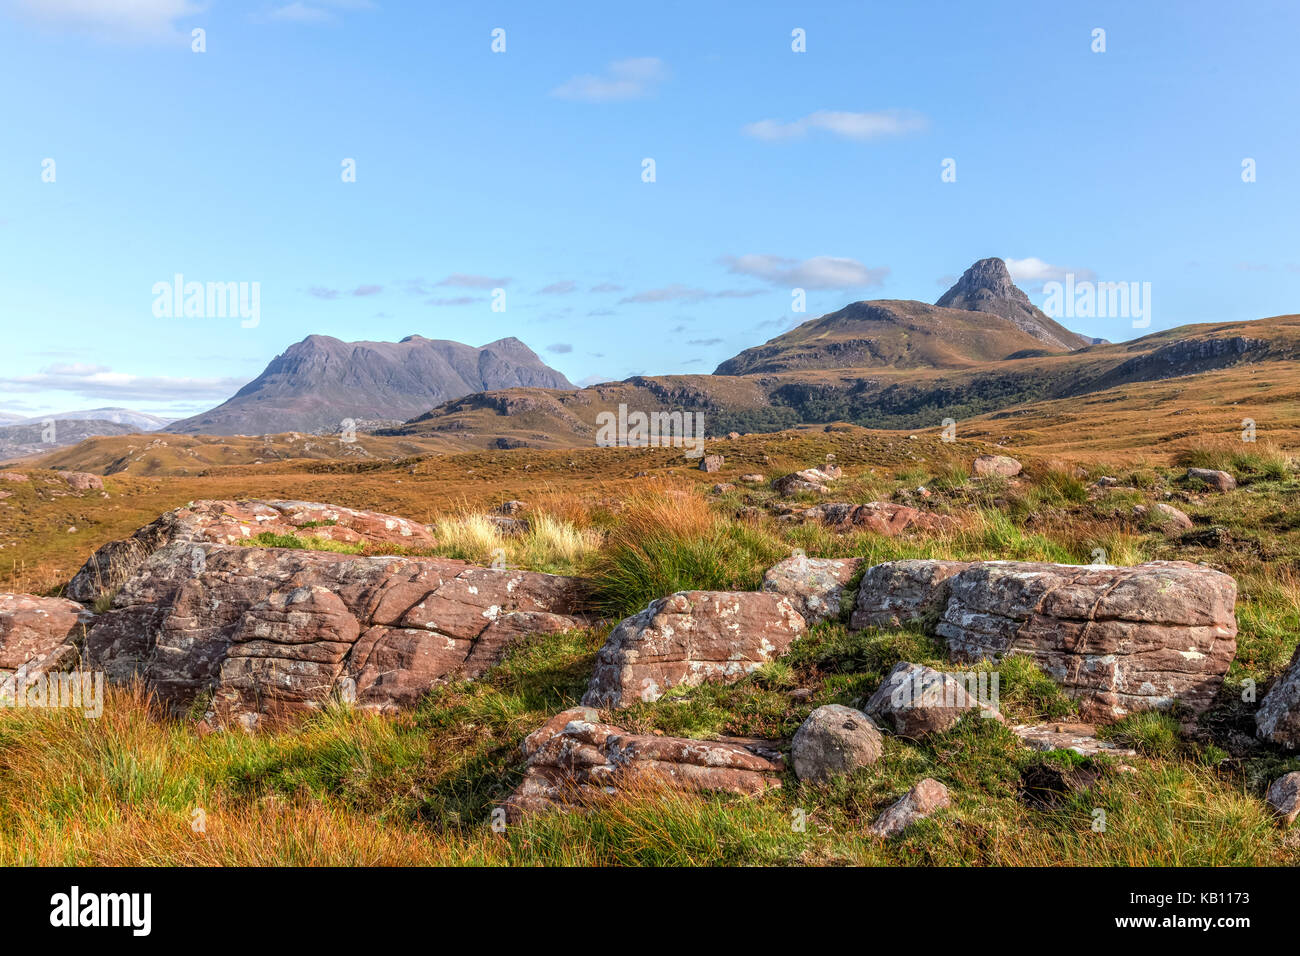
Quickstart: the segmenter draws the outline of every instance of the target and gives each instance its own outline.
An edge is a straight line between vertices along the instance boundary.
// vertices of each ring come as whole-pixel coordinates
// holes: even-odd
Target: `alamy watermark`
[[[703,456],[705,435],[704,416],[702,412],[629,411],[627,404],[619,403],[618,412],[604,411],[597,414],[596,445],[600,447],[683,447],[687,458],[697,458]]]
[[[161,281],[153,285],[153,315],[158,318],[214,318],[239,317],[243,328],[256,328],[260,323],[260,282],[186,282],[182,274],[177,273],[171,282]]]
[[[1131,318],[1133,328],[1147,328],[1151,322],[1151,282],[1100,282],[1089,280],[1076,280],[1074,273],[1067,273],[1064,283],[1054,280],[1045,283],[1043,289],[1046,298],[1041,310],[1054,319],[1087,318]]]
[[[87,718],[102,717],[104,706],[104,672],[79,671],[42,673],[29,678],[21,670],[17,673],[0,678],[0,708],[61,709],[81,709]]]
[[[941,673],[929,671],[921,671],[909,675],[892,688],[890,698],[891,705],[896,709],[909,708],[979,709],[982,717],[995,717],[999,708],[1000,673],[995,671]]]

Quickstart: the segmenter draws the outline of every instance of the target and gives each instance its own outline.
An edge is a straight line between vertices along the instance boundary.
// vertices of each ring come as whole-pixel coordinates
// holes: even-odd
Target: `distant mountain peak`
[[[1094,343],[1091,339],[1068,330],[1034,306],[1025,292],[1016,286],[1003,259],[994,257],[977,260],[934,304],[939,307],[990,313],[1009,320],[1026,333],[1055,349],[1074,350]]]
[[[448,340],[433,340],[413,333],[399,342],[347,341],[315,333],[288,347],[256,378],[219,407],[169,426],[166,431],[185,433],[230,434],[262,434],[292,431],[326,433],[340,428],[343,421],[370,422],[401,422],[441,404],[472,393],[515,387],[529,387],[570,390],[575,387],[519,340],[510,336],[479,348]]]

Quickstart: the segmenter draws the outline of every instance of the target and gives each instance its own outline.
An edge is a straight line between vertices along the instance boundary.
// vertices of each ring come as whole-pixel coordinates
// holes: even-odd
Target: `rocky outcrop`
[[[996,707],[997,685],[989,673],[957,676],[940,672],[925,666],[901,661],[891,671],[864,707],[866,714],[891,728],[900,736],[916,739],[951,729],[969,712],[976,711],[987,717],[1001,719]]]
[[[0,593],[0,681],[17,676],[32,678],[49,671],[66,669],[77,661],[78,648],[91,615],[79,604],[59,598],[42,597],[26,594]]]
[[[861,558],[835,559],[811,558],[799,553],[775,565],[765,573],[761,590],[786,597],[808,626],[831,620],[839,620],[848,583],[862,564]]]
[[[207,693],[215,719],[251,726],[319,708],[335,695],[368,709],[386,711],[408,706],[434,686],[452,676],[476,677],[497,661],[508,646],[527,634],[559,632],[584,626],[582,581],[538,573],[482,568],[443,558],[375,557],[284,549],[267,549],[178,541],[157,550],[120,589],[110,611],[97,617],[86,640],[86,659],[115,682],[139,676],[165,702],[180,710]]]
[[[94,553],[68,585],[67,596],[83,603],[93,602],[101,594],[117,589],[142,566],[152,553],[173,542],[203,542],[231,544],[252,539],[264,533],[310,537],[351,544],[378,543],[397,544],[413,548],[432,548],[436,543],[425,526],[401,517],[311,502],[271,500],[265,501],[200,500],[165,514],[133,534],[131,538],[107,544]]]
[[[1235,580],[1209,568],[1181,562],[1154,562],[1134,567],[1076,566],[1019,562],[978,563],[951,577],[949,595],[935,632],[945,639],[952,657],[961,661],[997,660],[1009,654],[1027,654],[1080,702],[1081,716],[1087,720],[1116,720],[1135,710],[1170,707],[1177,701],[1196,712],[1207,710],[1217,693],[1236,650]]]
[[[685,591],[654,601],[643,611],[618,623],[598,654],[596,666],[582,703],[588,706],[615,708],[656,700],[670,688],[698,686],[703,683],[735,681],[785,652],[792,641],[806,630],[806,625],[790,599],[773,593]]]
[[[784,765],[776,742],[737,738],[724,738],[708,741],[652,735],[636,735],[601,721],[596,710],[580,706],[560,713],[526,738],[522,746],[527,761],[523,780],[504,804],[508,820],[517,821],[525,814],[557,808],[581,808],[630,786],[658,786],[685,791],[719,791],[753,796],[779,786]]]
[[[854,630],[868,627],[897,628],[938,615],[947,601],[949,578],[972,566],[969,562],[933,560],[901,560],[873,566],[866,571],[860,583],[850,624]]]
[[[943,784],[931,778],[925,778],[919,782],[900,799],[884,811],[870,826],[869,830],[872,835],[885,839],[889,839],[898,836],[910,825],[950,806],[951,798],[948,790]]]
[[[796,732],[792,742],[791,758],[795,772],[800,780],[822,783],[875,763],[883,753],[883,742],[880,732],[868,717],[860,711],[841,705],[827,705],[815,709]]]
[[[972,467],[972,473],[974,477],[981,478],[996,477],[1009,478],[1018,475],[1022,469],[1021,463],[1017,460],[1008,456],[998,455],[982,455],[973,460]]]
[[[1300,750],[1300,647],[1298,647],[1287,669],[1272,685],[1261,701],[1256,716],[1256,732],[1258,737],[1290,750]]]
[[[797,517],[819,520],[840,533],[862,528],[884,536],[894,537],[910,531],[933,532],[949,531],[957,527],[957,520],[948,516],[935,514],[897,503],[877,501],[861,504],[838,502],[817,505],[796,513]]]
[[[716,454],[704,455],[698,467],[702,471],[709,473],[716,473],[722,469],[724,462],[724,456]]]

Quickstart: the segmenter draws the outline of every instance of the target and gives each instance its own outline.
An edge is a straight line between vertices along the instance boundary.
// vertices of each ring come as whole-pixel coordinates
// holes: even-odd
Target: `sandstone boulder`
[[[1226,472],[1212,469],[1198,468],[1189,468],[1187,472],[1187,478],[1197,480],[1218,491],[1231,491],[1237,487],[1237,483],[1234,477]]]
[[[102,593],[114,591],[133,575],[155,551],[173,542],[206,542],[231,545],[267,533],[312,537],[344,543],[390,543],[415,548],[430,548],[437,544],[423,525],[401,517],[310,502],[292,501],[246,501],[200,500],[165,514],[133,534],[131,538],[107,544],[94,553],[69,584],[66,594],[74,600],[90,604]]]
[[[699,465],[699,469],[707,473],[714,473],[720,471],[724,463],[724,456],[716,454],[704,455]]]
[[[863,708],[869,716],[892,728],[896,734],[917,740],[931,734],[945,732],[957,724],[965,714],[975,710],[989,717],[1000,718],[995,705],[997,686],[989,673],[956,676],[943,673],[925,666],[901,661],[891,671]]]
[[[0,681],[20,677],[33,678],[48,671],[65,670],[77,661],[79,643],[92,616],[81,605],[60,598],[40,597],[28,594],[0,593]]]
[[[1178,701],[1197,713],[1210,707],[1236,650],[1235,580],[1209,568],[1183,562],[1154,562],[1134,567],[1056,565],[1025,562],[986,562],[973,565],[948,579],[949,594],[935,632],[946,641],[951,655],[959,661],[997,660],[1009,654],[1027,654],[1081,703],[1081,715],[1085,720],[1114,721],[1135,710],[1168,708]]]
[[[809,627],[827,620],[839,619],[847,585],[862,563],[861,558],[835,559],[811,558],[801,554],[788,558],[769,569],[764,576],[762,590],[789,598],[794,608]]]
[[[656,785],[684,791],[719,791],[754,796],[779,786],[784,766],[777,743],[743,738],[723,738],[709,741],[650,735],[636,735],[601,721],[595,710],[579,707],[558,714],[525,739],[522,748],[527,760],[523,780],[505,803],[507,819],[517,821],[525,814],[557,808],[579,808],[630,785]]]
[[[118,592],[111,610],[97,617],[86,640],[86,659],[114,682],[139,676],[159,698],[180,711],[201,694],[211,694],[214,717],[250,727],[321,707],[336,695],[367,709],[386,711],[413,705],[421,695],[452,676],[479,677],[513,643],[526,635],[570,630],[590,624],[583,612],[584,584],[579,580],[529,572],[489,569],[441,558],[375,557],[285,549],[266,549],[176,541],[154,552]]]
[[[982,455],[973,460],[972,467],[972,473],[974,477],[982,478],[995,477],[1009,478],[1018,475],[1022,469],[1022,464],[1017,460],[1008,456],[1000,455]]]
[[[764,475],[756,473],[740,475],[739,481],[749,483],[763,483],[766,479]]]
[[[19,483],[29,482],[29,477],[22,473],[10,471],[0,471],[0,480]]]
[[[1275,780],[1270,786],[1266,796],[1266,801],[1283,826],[1291,826],[1300,816],[1300,772],[1290,772]]]
[[[64,479],[70,487],[77,491],[98,490],[103,490],[103,481],[99,476],[87,473],[62,471],[58,473],[60,478]]]
[[[972,565],[968,562],[933,560],[901,560],[873,566],[866,571],[860,583],[850,625],[854,630],[868,627],[897,628],[938,615],[947,601],[949,579]]]
[[[883,741],[879,731],[868,717],[860,711],[841,705],[827,705],[815,709],[796,732],[792,742],[791,760],[798,779],[818,783],[822,783],[877,762],[883,751]]]
[[[1137,755],[1135,750],[1098,738],[1095,725],[1076,722],[1057,722],[1044,724],[1012,726],[1011,730],[1022,742],[1026,748],[1037,751],[1070,750],[1087,757],[1106,755],[1116,757],[1133,757]]]
[[[1156,503],[1150,506],[1140,505],[1134,507],[1134,515],[1140,519],[1149,519],[1152,523],[1170,531],[1185,531],[1190,530],[1195,526],[1187,514],[1172,506],[1164,503]]]
[[[1300,647],[1298,647],[1287,669],[1272,685],[1261,701],[1256,716],[1256,732],[1258,737],[1290,750],[1300,750]]]
[[[870,833],[885,840],[898,836],[911,824],[950,806],[951,798],[948,790],[943,784],[930,778],[924,778],[895,803],[885,810],[870,826]]]
[[[652,602],[645,610],[617,624],[598,654],[595,669],[582,703],[588,706],[615,708],[656,700],[671,688],[738,680],[763,664],[783,654],[794,639],[804,632],[807,626],[790,599],[774,593],[685,591]]]

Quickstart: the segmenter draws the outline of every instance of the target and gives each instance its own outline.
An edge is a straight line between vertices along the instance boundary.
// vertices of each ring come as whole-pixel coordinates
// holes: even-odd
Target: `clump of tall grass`
[[[592,561],[596,605],[608,615],[622,617],[640,610],[653,600],[680,590],[758,590],[764,570],[789,554],[788,546],[756,524],[738,521],[712,512],[704,498],[694,494],[650,491],[628,501],[618,524],[609,531],[606,545]]]

